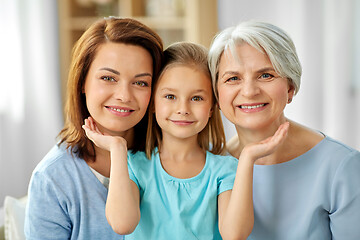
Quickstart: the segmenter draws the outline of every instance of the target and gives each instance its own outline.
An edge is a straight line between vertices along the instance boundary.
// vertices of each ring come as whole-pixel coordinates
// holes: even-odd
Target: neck
[[[278,123],[274,123],[271,127],[267,126],[266,128],[253,130],[254,129],[244,129],[237,127],[236,128],[237,133],[238,137],[238,143],[237,145],[238,151],[236,154],[240,155],[241,152],[245,145],[262,141],[269,137],[273,136],[276,131],[280,125],[286,121],[290,122],[290,126],[287,138],[282,144],[283,145],[279,146],[275,152],[267,156],[257,160],[255,163],[261,165],[267,165],[279,163],[285,161],[284,157],[286,152],[290,149],[291,146],[288,144],[289,140],[293,134],[292,133],[292,128],[293,123],[284,117],[284,121],[279,121]]]
[[[102,175],[106,177],[110,177],[110,171],[111,163],[110,152],[94,145],[96,157],[95,156],[95,161],[87,161],[87,164],[96,171],[100,173]],[[128,150],[133,145],[134,135],[134,130],[133,128],[129,130],[121,133],[113,134],[113,136],[120,136],[127,140]]]
[[[197,135],[189,138],[183,139],[175,138],[171,136],[164,136],[163,134],[163,139],[160,150],[160,161],[164,170],[170,175],[177,178],[185,179],[190,178],[196,176],[201,172],[204,167],[206,160],[206,153],[200,147],[197,141]]]
[[[259,142],[265,139],[274,135],[280,125],[287,121],[291,122],[287,119],[288,118],[282,117],[278,120],[273,122],[274,123],[270,126],[266,125],[268,126],[259,127],[255,129],[243,128],[236,126],[236,129],[239,140],[239,146],[241,149],[246,145],[252,143]]]
[[[188,159],[194,159],[190,157],[196,154],[202,153],[204,152],[200,147],[197,141],[197,135],[193,136],[194,137],[184,139],[180,139],[164,135],[163,134],[163,138],[162,143],[160,149],[160,156],[164,159],[172,159],[178,161],[180,161]]]

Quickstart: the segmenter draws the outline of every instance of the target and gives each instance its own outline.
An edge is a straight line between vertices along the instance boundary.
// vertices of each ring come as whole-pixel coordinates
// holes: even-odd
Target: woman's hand
[[[219,229],[223,239],[246,239],[250,234],[253,228],[254,222],[253,202],[252,198],[253,194],[253,172],[254,162],[258,159],[269,155],[275,152],[278,147],[282,144],[286,137],[289,127],[289,121],[280,126],[273,136],[259,142],[246,145],[243,149],[240,155],[234,185],[232,191],[226,191],[220,194],[218,198],[219,224]]]
[[[254,143],[246,145],[242,151],[240,156],[245,155],[250,158],[255,162],[258,159],[269,155],[275,152],[278,147],[282,144],[286,137],[288,132],[289,126],[289,122],[284,122],[286,123],[281,124],[278,129],[273,136],[270,137],[264,140],[257,143]]]
[[[111,148],[116,147],[124,149],[122,150],[127,150],[127,141],[123,138],[119,136],[112,136],[103,134],[98,128],[92,117],[88,117],[84,122],[85,122],[83,126],[82,127],[85,131],[87,137],[98,147],[111,152]]]

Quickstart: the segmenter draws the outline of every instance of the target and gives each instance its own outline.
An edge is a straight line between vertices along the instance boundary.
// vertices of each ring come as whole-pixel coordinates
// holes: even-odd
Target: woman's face
[[[218,81],[217,85],[219,97],[219,104],[223,113],[230,121],[236,125],[237,129],[259,130],[263,129],[267,129],[273,125],[276,129],[279,124],[285,121],[283,110],[289,98],[293,97],[294,90],[289,84],[287,79],[279,76],[275,71],[267,55],[262,53],[248,44],[244,43],[236,47],[236,51],[237,57],[234,57],[229,50],[225,51],[220,60]]]
[[[152,76],[153,72],[152,58],[149,52],[141,47],[127,44],[107,42],[103,44],[99,47],[87,74],[83,90],[85,94],[88,111],[95,121],[99,129],[104,133],[112,135],[123,135],[140,121],[146,113],[151,93]]]

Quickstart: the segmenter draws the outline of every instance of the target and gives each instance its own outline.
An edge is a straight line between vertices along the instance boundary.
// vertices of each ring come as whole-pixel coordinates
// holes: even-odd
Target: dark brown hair
[[[163,55],[163,44],[161,39],[153,30],[136,20],[128,18],[119,18],[111,17],[109,18],[101,19],[92,24],[83,34],[76,43],[72,51],[72,60],[69,72],[67,86],[67,94],[64,112],[65,116],[65,124],[58,136],[60,139],[59,145],[63,143],[81,158],[91,159],[95,159],[94,145],[86,136],[82,128],[84,119],[90,116],[89,112],[86,105],[85,97],[82,91],[89,68],[95,57],[99,46],[107,42],[123,43],[142,47],[148,51],[152,57],[153,63],[153,80],[152,88],[153,88],[160,72]],[[134,142],[131,148],[134,151],[145,150],[146,135],[147,123],[148,119],[147,114],[142,119],[134,128]]]

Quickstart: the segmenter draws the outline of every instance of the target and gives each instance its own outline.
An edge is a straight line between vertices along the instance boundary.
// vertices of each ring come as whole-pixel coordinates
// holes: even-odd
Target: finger
[[[104,135],[97,126],[95,122],[93,123],[94,125],[94,130],[98,133],[102,135]]]
[[[284,141],[286,136],[288,132],[289,127],[289,123],[287,122],[281,125],[280,125],[278,129],[274,135],[271,140],[272,143],[278,145],[276,144],[280,144],[283,140]]]
[[[85,132],[85,136],[86,135],[88,139],[92,140],[91,135],[91,131],[92,131],[88,126],[84,125],[81,127],[83,128]]]
[[[89,123],[91,129],[93,129],[93,120],[90,116],[88,119]]]
[[[84,119],[84,124],[85,126],[89,126],[89,122],[88,119]]]

